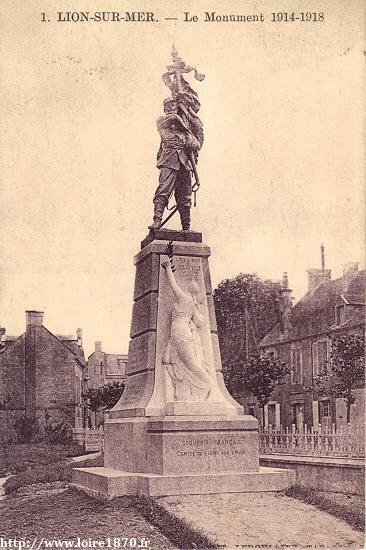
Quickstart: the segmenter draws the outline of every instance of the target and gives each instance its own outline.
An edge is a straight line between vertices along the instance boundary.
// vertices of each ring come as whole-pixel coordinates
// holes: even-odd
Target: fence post
[[[314,456],[315,438],[314,427],[312,424],[311,429],[310,439],[311,451]]]
[[[304,424],[304,446],[305,454],[307,454],[308,446],[308,429],[307,424]]]
[[[331,438],[331,453],[334,454],[336,450],[335,429],[335,425],[336,424],[332,423]]]
[[[281,424],[280,427],[280,438],[281,452],[283,452],[283,449],[286,449],[286,435],[285,430]]]
[[[294,452],[295,448],[295,434],[296,428],[295,424],[292,424],[291,431],[291,448]]]
[[[325,429],[325,452],[328,456],[329,450],[329,426],[326,426]]]

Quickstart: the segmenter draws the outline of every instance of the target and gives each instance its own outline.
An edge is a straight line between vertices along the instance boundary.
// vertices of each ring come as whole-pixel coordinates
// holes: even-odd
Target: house
[[[87,378],[87,388],[97,388],[107,384],[113,384],[113,382],[119,382],[124,383],[126,378],[127,355],[106,353],[102,349],[102,342],[98,340],[95,344],[95,351],[88,357],[87,366],[88,375]],[[106,411],[99,411],[89,415],[88,420],[88,425],[95,427],[97,427],[104,423],[106,415]]]
[[[102,349],[102,342],[98,341],[95,344],[95,350],[88,358],[87,364],[88,372],[88,388],[95,387],[99,387],[106,384],[110,384],[114,382],[124,382],[126,377],[127,355],[106,353]]]
[[[0,328],[0,431],[1,435],[13,433],[15,420],[23,415],[37,419],[40,430],[44,429],[46,423],[65,423],[73,427],[83,427],[85,415],[82,403],[82,394],[85,388],[86,364],[82,344],[82,331],[78,328],[75,336],[62,336],[51,333],[43,324],[43,312],[35,311],[26,311],[26,331],[20,336],[7,336],[5,328]]]
[[[343,265],[343,277],[331,280],[331,270],[325,269],[324,256],[324,249],[322,246],[322,260],[321,269],[308,269],[308,293],[292,307],[291,292],[285,272],[281,292],[281,307],[279,321],[259,344],[260,353],[272,353],[291,367],[291,373],[275,390],[265,410],[265,426],[287,426],[294,425],[298,428],[306,424],[310,426],[327,425],[344,426],[346,422],[346,405],[344,400],[318,395],[313,391],[315,379],[325,370],[330,359],[332,337],[350,334],[363,334],[365,327],[365,304],[366,270],[359,271],[357,262]],[[364,386],[361,382],[354,390],[355,402],[351,407],[351,424],[364,426]],[[253,398],[246,396],[242,401],[246,408],[246,412],[261,417]]]

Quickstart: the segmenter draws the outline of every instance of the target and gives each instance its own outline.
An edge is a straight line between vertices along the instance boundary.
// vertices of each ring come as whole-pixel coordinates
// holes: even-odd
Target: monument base
[[[94,468],[73,468],[73,485],[91,495],[106,499],[127,495],[167,496],[171,495],[242,492],[281,491],[295,482],[295,473],[289,469],[259,468],[257,420],[252,417],[243,415],[242,417],[214,416],[173,416],[142,418],[120,418],[108,419],[105,424],[105,448],[104,467]],[[174,403],[174,409],[185,408],[186,403]]]
[[[97,468],[79,468],[73,469],[73,486],[97,498],[108,499],[128,495],[167,496],[190,494],[236,493],[255,492],[271,492],[284,490],[295,483],[295,471],[286,469],[260,467],[258,472],[211,474],[165,475],[124,472],[119,470],[101,467]]]
[[[141,494],[155,496],[283,490],[294,482],[294,471],[259,467],[258,420],[245,414],[243,409],[228,392],[224,384],[208,260],[210,253],[209,247],[203,243],[201,233],[162,229],[151,231],[142,244],[142,249],[134,259],[136,269],[131,334],[128,357],[126,387],[119,401],[110,412],[104,426],[104,468],[73,468],[73,484],[87,493],[109,499],[120,496]]]

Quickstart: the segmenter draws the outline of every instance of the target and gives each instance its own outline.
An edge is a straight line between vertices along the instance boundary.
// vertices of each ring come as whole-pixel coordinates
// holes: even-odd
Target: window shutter
[[[297,351],[299,352],[298,357],[298,366],[299,374],[298,379],[299,383],[303,383],[303,363],[302,350],[300,349]]]
[[[318,346],[317,342],[316,342],[312,344],[312,352],[313,370],[313,376],[317,376],[318,374]]]
[[[319,406],[318,401],[313,400],[315,401],[312,402],[313,416],[313,426],[315,430],[318,426],[319,422]]]
[[[276,427],[279,427],[281,425],[280,410],[280,403],[276,403],[275,406],[275,413],[276,423]]]

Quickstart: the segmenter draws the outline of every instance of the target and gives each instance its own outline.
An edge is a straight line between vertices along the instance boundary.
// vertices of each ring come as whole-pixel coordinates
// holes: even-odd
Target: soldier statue
[[[149,229],[158,229],[166,222],[162,222],[162,218],[170,198],[174,192],[176,203],[174,211],[179,211],[182,228],[185,231],[190,230],[190,215],[192,190],[197,192],[199,181],[196,166],[199,151],[203,143],[203,134],[202,123],[196,114],[200,107],[199,98],[181,74],[195,70],[195,77],[199,80],[203,80],[204,76],[199,74],[193,67],[187,66],[178,56],[173,46],[173,64],[167,67],[168,71],[163,76],[163,80],[172,92],[172,97],[165,99],[163,105],[165,114],[157,119],[157,128],[161,138],[161,142],[157,157],[157,166],[160,170],[159,183],[154,196],[154,217]],[[192,171],[196,181],[192,189]]]

